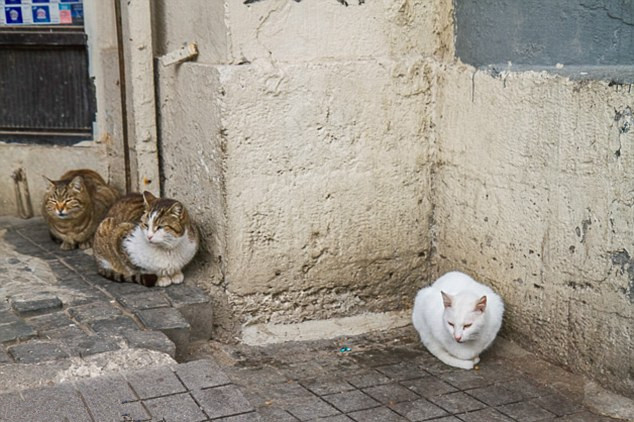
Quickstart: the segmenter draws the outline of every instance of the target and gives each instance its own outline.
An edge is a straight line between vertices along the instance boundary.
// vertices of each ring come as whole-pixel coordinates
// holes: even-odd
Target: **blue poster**
[[[21,0],[5,0],[5,4],[9,5],[12,4],[21,4]]]
[[[60,0],[60,3],[77,3],[81,2],[81,0]]]
[[[50,15],[49,6],[32,6],[33,22],[34,23],[49,23],[51,22]]]
[[[23,23],[23,19],[21,7],[5,7],[5,20],[7,24],[21,24]]]
[[[32,3],[36,4],[37,3],[48,3],[51,1],[49,0],[32,0]]]

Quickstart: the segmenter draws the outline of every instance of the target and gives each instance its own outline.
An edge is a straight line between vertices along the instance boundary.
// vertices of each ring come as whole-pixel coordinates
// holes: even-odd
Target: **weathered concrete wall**
[[[442,75],[437,114],[439,145],[435,189],[435,276],[449,269],[461,269],[493,285],[503,296],[507,305],[504,334],[521,344],[577,371],[591,375],[604,384],[630,396],[634,391],[634,342],[634,190],[634,137],[632,111],[634,100],[628,86],[611,85],[604,81],[577,82],[544,73],[504,73],[494,77],[466,66],[451,64]]]
[[[227,37],[212,34],[193,17],[187,27],[177,25],[183,18],[164,1],[160,7],[161,19],[156,21],[158,49],[164,53],[186,41],[200,41],[201,55],[195,63],[185,63],[172,69],[162,69],[159,83],[165,194],[185,199],[205,232],[206,251],[189,275],[190,280],[207,287],[218,302],[216,319],[221,335],[234,332],[235,324],[286,323],[408,308],[421,279],[427,275],[430,249],[430,107],[432,97],[430,57],[443,50],[433,34],[436,22],[428,1],[376,2],[345,7],[337,2],[298,2],[290,0],[273,0],[251,3],[225,1],[224,22]],[[213,13],[206,6],[201,13]]]

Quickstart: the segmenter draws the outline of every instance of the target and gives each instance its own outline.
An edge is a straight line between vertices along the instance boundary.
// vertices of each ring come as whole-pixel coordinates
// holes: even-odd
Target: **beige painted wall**
[[[430,105],[433,99],[430,59],[439,49],[434,33],[436,20],[428,2],[374,2],[346,7],[334,2],[297,2],[290,0],[271,0],[245,5],[241,2],[225,2],[223,10],[204,1],[192,9],[216,22],[214,33],[203,19],[178,12],[170,2],[160,2],[156,8],[161,18],[155,18],[157,50],[164,54],[188,41],[197,41],[201,52],[198,61],[161,69],[159,81],[165,193],[184,199],[205,231],[206,247],[189,278],[209,289],[216,301],[216,319],[220,335],[240,334],[236,327],[260,323],[287,323],[409,308],[412,296],[428,272],[431,237],[428,223],[431,215],[430,180]],[[226,36],[216,28],[224,23]]]
[[[503,295],[507,305],[504,334],[521,344],[579,372],[589,374],[612,388],[627,394],[633,394],[634,342],[634,227],[634,134],[631,130],[633,97],[627,86],[609,86],[607,81],[577,82],[543,73],[505,73],[495,78],[466,66],[451,64],[442,74],[437,114],[439,145],[435,187],[435,238],[434,276],[457,267],[491,284]]]

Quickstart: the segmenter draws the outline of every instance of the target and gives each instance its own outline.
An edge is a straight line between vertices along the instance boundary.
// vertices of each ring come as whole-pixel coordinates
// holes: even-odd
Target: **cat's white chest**
[[[131,262],[136,266],[147,272],[159,275],[168,274],[173,274],[180,271],[193,257],[197,250],[198,244],[196,239],[191,240],[186,232],[176,246],[171,249],[163,248],[149,242],[141,228],[137,227],[124,241],[123,246]]]

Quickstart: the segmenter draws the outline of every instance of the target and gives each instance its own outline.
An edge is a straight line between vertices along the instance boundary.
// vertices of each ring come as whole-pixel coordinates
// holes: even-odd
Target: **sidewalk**
[[[370,422],[409,421],[467,422],[524,421],[603,421],[634,420],[633,401],[610,394],[596,385],[542,361],[501,338],[483,358],[478,371],[464,371],[445,366],[422,348],[412,327],[351,338],[250,347],[198,340],[208,337],[212,321],[211,302],[203,291],[184,285],[156,288],[108,282],[96,274],[91,256],[81,251],[63,252],[52,243],[41,220],[0,219],[0,421],[166,421],[268,421],[275,422],[317,420]]]

